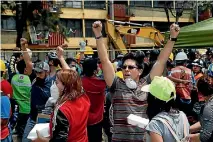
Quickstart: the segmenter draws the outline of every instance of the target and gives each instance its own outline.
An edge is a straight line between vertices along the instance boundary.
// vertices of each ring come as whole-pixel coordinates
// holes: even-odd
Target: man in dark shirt
[[[48,78],[49,66],[47,63],[44,62],[40,62],[35,64],[35,68],[34,69],[36,73],[37,78],[33,81],[32,85],[31,94],[31,107],[30,116],[27,122],[27,125],[26,125],[23,137],[22,142],[26,142],[30,140],[27,139],[27,137],[29,133],[32,129],[36,123],[37,116],[39,112],[40,111],[45,108],[46,101],[47,101],[50,96],[50,88],[52,83],[50,79]]]

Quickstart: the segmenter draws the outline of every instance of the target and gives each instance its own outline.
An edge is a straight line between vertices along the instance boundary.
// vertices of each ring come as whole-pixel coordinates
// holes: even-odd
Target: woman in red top
[[[50,127],[50,138],[46,138],[42,137],[38,134],[38,138],[34,141],[39,142],[55,141],[66,142],[88,142],[87,131],[87,123],[89,114],[90,104],[89,98],[84,94],[82,92],[82,84],[81,79],[77,72],[73,70],[69,69],[69,67],[66,63],[63,57],[63,50],[60,46],[57,49],[57,54],[60,61],[62,65],[63,69],[57,73],[56,83],[50,88],[52,89],[56,89],[58,93],[59,97],[56,104],[53,114],[51,118]]]

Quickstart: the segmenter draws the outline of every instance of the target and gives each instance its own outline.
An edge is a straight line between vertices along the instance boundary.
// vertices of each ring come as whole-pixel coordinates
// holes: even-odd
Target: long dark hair
[[[177,106],[175,100],[173,99],[168,102],[162,101],[158,99],[149,93],[148,96],[147,101],[148,103],[147,112],[146,112],[148,116],[149,120],[150,120],[154,117],[159,113],[163,111],[168,112],[172,109],[170,108],[177,109],[178,111]],[[174,95],[173,93],[170,95]]]

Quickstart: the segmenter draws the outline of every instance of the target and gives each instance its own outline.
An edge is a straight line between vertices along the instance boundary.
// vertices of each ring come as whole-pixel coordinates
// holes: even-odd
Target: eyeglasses
[[[136,66],[128,65],[124,65],[123,64],[122,69],[127,69],[125,68],[129,67],[127,68],[131,70],[137,68]]]

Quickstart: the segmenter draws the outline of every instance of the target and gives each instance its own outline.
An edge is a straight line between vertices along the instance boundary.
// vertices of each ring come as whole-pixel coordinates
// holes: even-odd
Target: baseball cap
[[[168,78],[164,77],[155,76],[151,83],[151,84],[143,86],[141,89],[141,91],[148,92],[150,92],[152,95],[160,100],[167,102],[171,100],[171,99],[175,99],[176,97],[176,92],[174,83],[170,80]],[[173,92],[173,96],[172,94]]]
[[[39,62],[35,64],[34,69],[36,72],[49,71],[49,65],[45,62],[41,61],[43,62]]]

